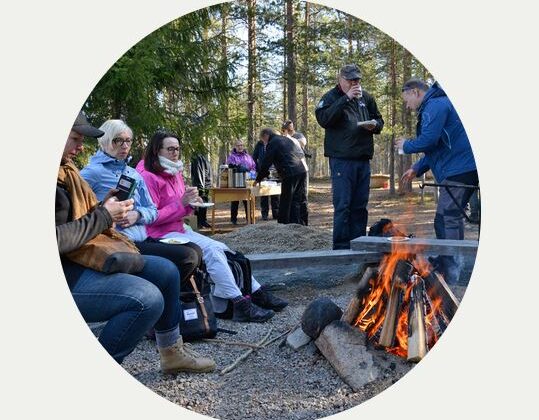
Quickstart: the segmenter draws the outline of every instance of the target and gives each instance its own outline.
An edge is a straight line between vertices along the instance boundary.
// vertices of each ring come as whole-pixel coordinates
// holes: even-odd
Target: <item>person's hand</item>
[[[126,228],[133,225],[137,222],[140,217],[140,213],[135,210],[133,210],[128,212],[125,218],[117,221],[117,222],[122,228]]]
[[[111,198],[116,196],[115,195],[120,191],[118,189],[114,188],[113,188],[109,190],[109,191],[106,195],[102,201],[103,204]]]
[[[400,138],[395,141],[395,149],[398,153],[399,149],[401,152],[403,149],[403,145],[406,140],[405,138]],[[399,153],[400,154],[404,152]]]
[[[412,182],[416,175],[416,171],[412,168],[410,168],[404,173],[401,179],[403,186],[406,186]]]
[[[254,180],[253,185],[253,187],[255,187],[260,183],[256,180]]]
[[[347,95],[349,99],[357,98],[361,97],[362,93],[362,89],[360,85],[358,84],[354,85],[353,84],[346,94]]]
[[[374,120],[370,120],[368,121],[358,122],[358,126],[366,129],[370,131],[374,130],[377,126],[377,122]]]
[[[130,199],[122,201],[118,201],[116,197],[111,197],[103,203],[103,207],[108,211],[112,218],[114,222],[118,222],[126,218],[128,212],[133,209],[134,200]]]
[[[197,202],[197,197],[200,198],[198,195],[198,189],[195,187],[187,187],[181,199],[182,206],[186,206],[190,204],[189,203],[193,202]]]

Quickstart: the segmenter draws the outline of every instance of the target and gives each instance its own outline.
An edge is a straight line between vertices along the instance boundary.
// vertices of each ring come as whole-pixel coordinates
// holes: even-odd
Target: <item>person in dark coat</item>
[[[370,161],[373,157],[374,147],[373,135],[382,132],[384,122],[373,97],[361,87],[361,72],[356,64],[349,64],[342,67],[339,73],[338,84],[324,95],[319,102],[315,111],[317,122],[325,129],[324,146],[324,155],[329,157],[333,196],[334,217],[333,228],[333,249],[350,249],[350,240],[365,235],[368,218],[367,208],[369,197],[370,175]]]
[[[209,202],[209,190],[212,186],[212,171],[211,166],[205,155],[201,153],[197,153],[191,160],[191,177],[192,185],[198,188],[200,197],[202,198],[203,202]],[[200,207],[196,211],[198,228],[211,228],[211,226],[207,220],[207,208]]]
[[[301,148],[288,137],[277,135],[271,128],[266,128],[261,131],[260,136],[263,141],[268,143],[265,156],[261,163],[260,168],[255,181],[256,184],[269,175],[269,169],[271,165],[274,165],[282,180],[278,223],[286,224],[291,223],[301,224],[300,207],[306,203],[306,185],[307,171],[304,154]]]
[[[280,200],[280,195],[273,195],[269,196],[260,196],[260,200],[261,214],[263,220],[268,220],[269,212],[269,205],[271,200],[271,207],[272,217],[275,221],[278,217],[279,208]],[[255,146],[252,157],[256,164],[256,169],[257,173],[260,172],[260,166],[264,158],[266,151],[267,145],[267,141],[260,140]]]

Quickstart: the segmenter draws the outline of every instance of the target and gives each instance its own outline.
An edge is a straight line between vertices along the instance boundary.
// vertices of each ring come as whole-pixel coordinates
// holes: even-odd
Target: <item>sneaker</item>
[[[237,220],[231,220],[231,222],[233,225],[237,225]]]
[[[268,215],[262,215],[262,220],[264,221],[268,221]]]
[[[201,222],[201,226],[205,228],[209,228],[213,227],[206,221],[202,221],[204,222]]]
[[[252,302],[258,306],[265,309],[270,309],[276,312],[283,310],[288,304],[289,302],[274,295],[268,291],[263,286],[256,291],[257,292],[252,293],[251,298]]]
[[[267,321],[275,315],[275,311],[268,309],[264,309],[254,304],[249,297],[245,297],[239,301],[233,304],[233,314],[232,321],[241,322],[259,322],[261,323]]]
[[[173,374],[181,372],[187,372],[202,373],[214,371],[216,364],[211,358],[204,357],[195,352],[189,344],[184,344],[181,335],[176,343],[172,346],[164,348],[158,348],[160,359],[161,369],[164,374]]]

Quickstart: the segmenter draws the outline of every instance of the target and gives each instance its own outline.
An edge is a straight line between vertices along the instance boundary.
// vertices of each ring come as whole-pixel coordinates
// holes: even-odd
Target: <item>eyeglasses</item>
[[[180,147],[171,147],[173,146],[165,148],[164,147],[161,149],[166,149],[167,151],[172,153],[173,152],[178,152],[180,151]]]
[[[114,138],[112,141],[114,144],[118,146],[119,145],[121,146],[125,144],[125,145],[130,146],[132,143],[132,139]]]

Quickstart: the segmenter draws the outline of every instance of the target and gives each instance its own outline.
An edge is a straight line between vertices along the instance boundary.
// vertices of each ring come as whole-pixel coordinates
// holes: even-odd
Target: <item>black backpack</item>
[[[182,284],[180,295],[181,306],[180,321],[180,330],[184,341],[192,341],[204,338],[213,338],[217,333],[217,322],[210,296],[210,277],[205,268],[204,262],[200,267],[196,269],[194,274],[190,278],[187,284]]]
[[[238,251],[234,253],[229,251],[224,251],[227,258],[227,261],[235,280],[236,284],[241,291],[243,296],[252,294],[252,283],[251,279],[252,275],[251,265],[249,259],[245,255]],[[224,312],[216,313],[217,318],[226,319],[231,319],[233,315],[233,303],[229,300],[227,304],[227,307]]]
[[[389,237],[413,237],[413,234],[407,235],[396,228],[391,220],[386,218],[382,218],[377,222],[372,225],[369,230],[368,236]]]

